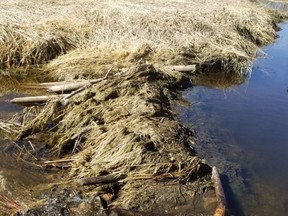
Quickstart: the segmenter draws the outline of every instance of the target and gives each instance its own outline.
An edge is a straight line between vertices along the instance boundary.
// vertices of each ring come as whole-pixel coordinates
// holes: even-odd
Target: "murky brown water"
[[[49,187],[48,183],[53,182],[53,172],[47,172],[39,167],[38,168],[24,161],[18,157],[21,151],[15,143],[5,140],[2,134],[0,132],[0,215],[6,215],[4,214],[13,212],[18,205],[21,206],[21,210],[25,210],[26,207],[33,206],[35,198],[40,196],[40,192]],[[24,92],[20,85],[14,79],[7,77],[0,77],[0,122],[4,121],[8,119],[18,112],[19,112],[24,108],[17,105],[12,104],[8,101],[13,98],[24,94],[18,92]],[[13,207],[11,209],[10,206],[12,202]]]
[[[210,77],[210,82],[203,82],[199,79],[200,85],[186,91],[183,96],[193,105],[187,108],[180,108],[180,118],[187,124],[191,123],[197,132],[198,140],[197,151],[212,165],[217,165],[225,176],[223,178],[230,204],[231,212],[236,215],[283,216],[288,214],[288,170],[288,83],[288,23],[280,25],[284,29],[278,33],[280,38],[274,43],[263,49],[267,56],[259,58],[254,62],[252,75],[246,78],[244,83],[231,82],[231,87],[227,88],[224,76]],[[213,80],[218,82],[212,88]],[[219,85],[219,80],[226,85]]]

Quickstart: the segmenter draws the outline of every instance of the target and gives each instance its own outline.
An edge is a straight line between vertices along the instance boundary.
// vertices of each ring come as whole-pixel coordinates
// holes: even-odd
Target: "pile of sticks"
[[[56,98],[60,99],[63,103],[65,106],[68,102],[70,98],[76,94],[84,90],[88,87],[92,85],[102,81],[106,79],[111,71],[111,69],[110,69],[103,78],[94,79],[90,80],[79,80],[59,82],[38,83],[36,84],[32,83],[28,83],[23,86],[27,88],[40,89],[46,89],[48,93],[51,93],[48,95],[34,96],[25,97],[21,97],[15,98],[9,101],[12,103],[24,106],[42,106],[46,104],[46,102],[52,99]]]

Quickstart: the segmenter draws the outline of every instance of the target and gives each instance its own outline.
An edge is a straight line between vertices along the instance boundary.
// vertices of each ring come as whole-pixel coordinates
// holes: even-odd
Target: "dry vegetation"
[[[153,205],[162,205],[165,200],[169,200],[170,194],[161,194],[162,198],[156,199],[152,188],[155,181],[163,188],[168,181],[175,192],[181,183],[188,186],[189,195],[199,193],[199,188],[209,186],[211,169],[193,153],[193,133],[179,123],[173,109],[173,101],[178,98],[178,92],[191,84],[191,74],[168,70],[165,66],[175,64],[197,64],[199,69],[214,68],[231,72],[244,73],[254,57],[259,46],[272,42],[275,37],[275,21],[281,16],[275,12],[269,12],[263,8],[247,0],[236,1],[232,0],[218,1],[213,0],[197,1],[180,0],[138,1],[123,0],[117,1],[68,0],[16,1],[8,0],[1,4],[0,32],[0,66],[5,71],[17,66],[38,66],[55,79],[95,78],[101,77],[112,67],[108,78],[88,88],[84,91],[72,97],[68,105],[57,101],[51,101],[42,109],[33,107],[26,110],[20,115],[0,125],[13,140],[22,142],[28,141],[34,144],[46,143],[45,149],[40,149],[41,156],[34,156],[29,159],[43,166],[50,159],[49,165],[62,168],[70,168],[68,179],[70,183],[88,177],[110,174],[124,174],[128,176],[121,182],[121,190],[114,194],[112,205],[145,210],[151,210]],[[107,193],[102,187],[90,188],[89,194]],[[169,206],[176,205],[170,199]]]
[[[78,1],[74,0],[50,1],[46,0],[40,1],[7,1],[1,3],[1,16],[0,20],[1,30],[1,39],[0,60],[2,68],[8,68],[14,65],[22,65],[41,64],[66,53],[70,50],[75,49],[67,58],[54,59],[48,66],[47,71],[56,71],[58,76],[61,69],[60,74],[75,73],[79,72],[79,66],[75,70],[66,71],[84,59],[82,68],[86,68],[86,62],[91,67],[91,63],[95,65],[95,69],[91,68],[87,72],[95,72],[97,65],[117,64],[119,61],[126,66],[128,62],[141,60],[143,58],[152,63],[163,65],[168,64],[191,63],[207,63],[220,62],[223,68],[230,68],[244,70],[254,56],[258,46],[271,42],[275,37],[271,17],[264,9],[246,0],[236,1],[231,0],[219,1],[208,0],[204,1],[166,1],[162,0],[156,1],[96,1],[92,0]],[[143,53],[136,54],[144,45],[150,48]]]

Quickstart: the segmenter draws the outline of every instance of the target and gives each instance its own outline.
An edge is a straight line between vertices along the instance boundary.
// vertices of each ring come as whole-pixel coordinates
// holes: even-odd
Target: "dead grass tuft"
[[[47,26],[41,26],[41,28],[45,28],[45,32],[40,32],[36,30],[32,30],[31,27],[24,27],[20,25],[5,25],[1,24],[0,41],[0,47],[1,45],[0,54],[0,63],[2,68],[8,69],[14,66],[18,66],[37,65],[45,63],[50,60],[55,58],[60,55],[65,54],[69,50],[75,46],[73,40],[65,35],[64,32],[60,32],[54,33],[52,29]]]

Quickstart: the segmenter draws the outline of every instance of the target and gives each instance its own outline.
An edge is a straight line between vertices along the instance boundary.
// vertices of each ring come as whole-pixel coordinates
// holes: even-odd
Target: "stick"
[[[196,68],[196,65],[175,65],[177,66],[173,66],[172,69],[172,70],[180,72],[195,72]]]
[[[64,85],[70,82],[66,81],[58,81],[60,82],[55,82],[39,83],[25,83],[24,82],[23,87],[27,88],[36,89],[46,89],[53,86],[58,85]],[[84,80],[79,80],[79,82],[83,81]]]
[[[49,100],[54,98],[58,98],[60,96],[55,95],[52,95],[48,96],[35,96],[27,97],[15,98],[9,101],[12,103],[24,106],[39,106],[43,105]],[[68,96],[64,94],[63,97]]]
[[[47,164],[62,163],[74,162],[73,161],[75,160],[73,159],[59,159],[57,160],[49,161],[45,161],[42,163]]]
[[[77,89],[87,85],[91,84],[91,82],[86,80],[85,81],[77,82],[72,82],[59,85],[55,85],[48,88],[49,93],[50,92],[61,93],[70,92]]]
[[[77,181],[77,184],[80,186],[91,185],[100,184],[104,184],[113,183],[113,182],[121,180],[126,178],[128,176],[124,174],[120,175],[116,175],[110,174],[112,175],[99,176],[88,178],[81,179]]]
[[[227,212],[227,205],[225,196],[221,181],[219,175],[219,174],[216,167],[213,167],[212,170],[212,175],[211,179],[214,183],[214,185],[217,201],[217,206],[216,210],[214,214],[214,216],[225,216]]]
[[[57,85],[57,84],[53,86],[49,87],[48,86],[48,91],[57,93],[61,93],[70,92],[78,89],[84,87],[88,86],[92,84],[95,84],[106,79],[111,71],[112,71],[112,66],[108,71],[103,78],[101,78],[90,80],[82,80],[82,81],[66,83]]]
[[[68,99],[75,95],[76,94],[84,90],[89,86],[93,84],[95,84],[106,79],[112,70],[112,66],[107,72],[103,78],[95,79],[88,81],[89,80],[85,80],[70,82],[59,82],[43,83],[35,84],[36,87],[37,85],[41,88],[46,88],[51,92],[62,93],[61,97],[62,97],[64,101],[64,105],[68,105]],[[50,96],[39,96],[27,97],[15,98],[9,101],[12,103],[18,104],[24,106],[39,106],[43,105],[49,100],[53,98],[57,98],[57,96],[54,95]],[[62,94],[66,92],[72,92],[69,94]]]
[[[78,89],[63,97],[64,100],[66,100],[70,98],[76,94],[84,90],[91,85],[91,83],[89,84],[84,86],[80,88],[78,88]]]

